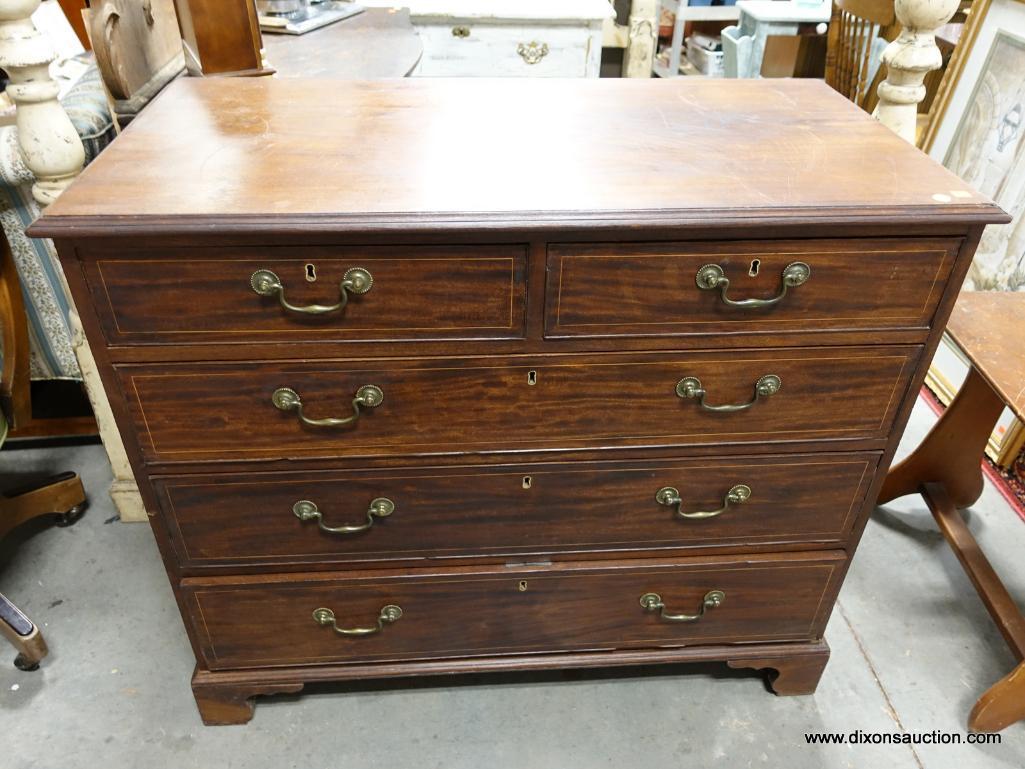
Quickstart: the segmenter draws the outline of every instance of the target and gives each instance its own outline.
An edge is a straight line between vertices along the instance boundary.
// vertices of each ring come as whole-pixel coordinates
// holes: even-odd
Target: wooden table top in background
[[[1025,292],[1000,292],[996,291],[976,292],[963,291],[958,298],[947,326],[948,332],[990,386],[1004,401],[1018,419],[1025,420]]]
[[[302,35],[262,33],[268,62],[282,78],[346,78],[357,79],[400,78],[409,75],[419,61],[423,50],[421,41],[411,22],[408,8],[368,8],[359,14]]]
[[[95,225],[159,227],[208,226],[212,221],[272,229],[280,225],[350,227],[386,220],[400,227],[444,220],[533,227],[588,220],[686,224],[776,222],[798,225],[823,221],[865,223],[1003,222],[1007,214],[933,160],[914,148],[820,81],[794,79],[454,79],[414,78],[368,81],[267,78],[183,78],[171,84],[106,151],[93,161],[35,225],[31,234],[50,237]]]

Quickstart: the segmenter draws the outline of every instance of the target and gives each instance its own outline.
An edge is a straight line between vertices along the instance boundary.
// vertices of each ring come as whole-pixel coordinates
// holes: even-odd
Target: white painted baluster
[[[19,143],[26,165],[36,178],[32,188],[33,196],[43,207],[52,203],[82,170],[85,158],[83,145],[71,121],[58,100],[59,85],[50,77],[49,65],[56,57],[53,47],[35,26],[30,17],[40,5],[40,0],[0,0],[0,65],[10,76],[7,92],[16,106],[16,121]]]
[[[647,78],[651,77],[657,34],[659,6],[657,0],[632,0],[628,25],[628,38],[622,68],[622,76]]]
[[[942,63],[941,53],[935,42],[936,30],[948,22],[959,6],[959,0],[895,0],[895,14],[902,27],[899,36],[887,46],[881,58],[887,68],[887,79],[878,86],[879,100],[875,116],[885,125],[913,145],[916,138],[917,105],[924,99],[926,91],[922,81],[927,73],[940,67]]]

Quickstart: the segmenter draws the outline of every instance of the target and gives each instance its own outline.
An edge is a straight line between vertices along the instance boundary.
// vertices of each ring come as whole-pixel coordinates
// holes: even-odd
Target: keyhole
[[[523,477],[522,482],[522,489],[530,489],[532,486],[532,477],[528,475]]]
[[[317,280],[316,270],[315,265],[311,263],[307,263],[305,266],[305,277],[308,282],[313,282]]]
[[[533,370],[528,371],[527,380],[528,385],[533,386],[537,384],[537,371]]]
[[[528,584],[526,580],[521,580],[518,584],[518,590],[521,592],[525,592],[528,588]]]
[[[757,276],[759,271],[760,265],[760,260],[756,258],[752,260],[749,271],[749,276],[753,277]]]

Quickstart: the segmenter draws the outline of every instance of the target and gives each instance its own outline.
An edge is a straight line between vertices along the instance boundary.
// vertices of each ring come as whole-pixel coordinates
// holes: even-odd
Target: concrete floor
[[[68,769],[75,767],[182,769],[366,767],[505,767],[552,768],[725,766],[862,767],[957,769],[1025,767],[1025,723],[1006,729],[1000,745],[828,746],[806,744],[805,732],[964,732],[966,717],[978,694],[1013,667],[1014,661],[920,499],[909,497],[875,512],[826,633],[834,653],[815,696],[782,699],[767,693],[757,674],[716,665],[622,671],[510,675],[361,685],[297,697],[262,698],[253,721],[244,727],[202,727],[188,685],[194,662],[148,526],[119,524],[105,491],[111,477],[101,447],[0,451],[0,472],[75,469],[82,475],[93,504],[84,519],[69,529],[26,527],[16,550],[5,544],[0,555],[0,588],[43,627],[52,653],[37,673],[18,672],[0,641],[0,766],[4,769]],[[1014,595],[1025,601],[1025,526],[989,486],[969,517],[971,526]],[[919,402],[902,448],[915,446],[934,418]]]

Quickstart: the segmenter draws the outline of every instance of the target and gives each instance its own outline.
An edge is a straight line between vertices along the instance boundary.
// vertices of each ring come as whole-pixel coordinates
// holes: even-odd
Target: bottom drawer
[[[699,644],[807,640],[820,637],[838,588],[845,555],[833,552],[777,555],[575,563],[541,566],[422,569],[345,574],[329,573],[184,580],[181,588],[208,669],[388,661],[514,653],[653,648]],[[370,631],[359,634],[339,634],[335,629]],[[657,594],[664,608],[654,599],[641,600],[648,594]],[[672,615],[701,615],[688,621]]]

